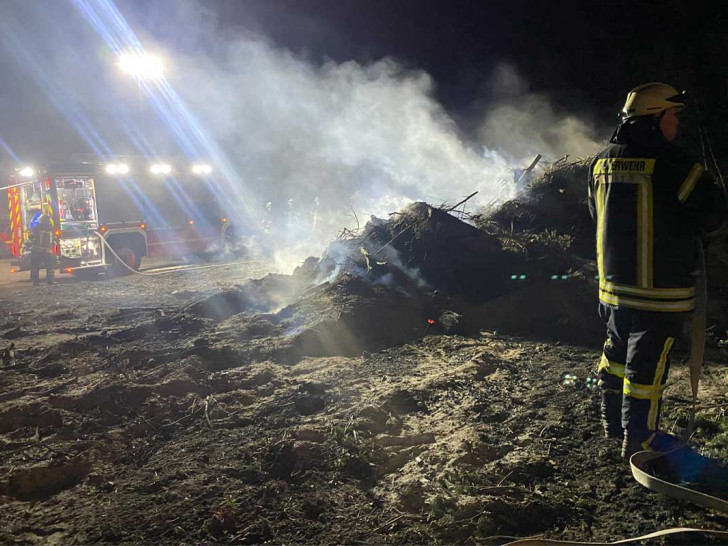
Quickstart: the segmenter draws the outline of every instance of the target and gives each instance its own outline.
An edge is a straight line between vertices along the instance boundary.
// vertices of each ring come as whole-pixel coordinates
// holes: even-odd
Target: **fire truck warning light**
[[[197,163],[197,164],[192,165],[192,172],[195,174],[210,174],[212,170],[212,167],[208,164],[201,163]]]

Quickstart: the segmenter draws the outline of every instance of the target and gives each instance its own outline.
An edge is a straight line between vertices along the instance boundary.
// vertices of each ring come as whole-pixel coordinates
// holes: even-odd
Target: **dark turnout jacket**
[[[697,267],[697,239],[702,234],[710,234],[720,229],[725,222],[727,206],[724,192],[704,169],[677,146],[664,141],[655,128],[635,129],[625,133],[598,155],[591,165],[588,184],[588,200],[590,212],[597,225],[597,254],[600,302],[614,306],[661,312],[686,312],[694,309],[695,287],[695,271]]]
[[[30,237],[29,239],[31,252],[52,253],[55,243],[56,243],[54,235],[52,222],[40,222],[32,228]]]

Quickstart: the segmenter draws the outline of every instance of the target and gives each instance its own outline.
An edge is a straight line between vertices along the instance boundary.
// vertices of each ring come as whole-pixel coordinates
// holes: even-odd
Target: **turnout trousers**
[[[607,329],[607,338],[598,368],[598,378],[602,393],[602,420],[607,437],[624,438],[625,445],[647,449],[658,430],[663,394],[669,371],[669,355],[675,341],[681,333],[685,321],[689,313],[672,313],[652,312],[608,305],[599,303],[599,314]]]
[[[35,284],[39,284],[40,280],[40,269],[45,268],[46,272],[46,282],[50,284],[54,281],[55,256],[51,253],[40,251],[36,251],[32,250],[30,258],[30,271],[31,281]]]

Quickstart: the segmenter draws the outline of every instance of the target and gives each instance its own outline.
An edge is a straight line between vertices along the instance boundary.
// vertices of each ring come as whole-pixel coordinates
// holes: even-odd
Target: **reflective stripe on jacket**
[[[37,252],[52,253],[54,245],[54,235],[52,230],[44,229],[40,226],[35,226],[31,232],[30,247],[32,252]]]
[[[702,232],[708,233],[720,229],[726,217],[726,197],[701,165],[692,161],[676,146],[662,141],[651,145],[625,144],[611,144],[596,157],[590,168],[588,196],[590,212],[597,225],[596,246],[599,277],[599,296],[602,303],[648,311],[671,312],[686,312],[694,309],[694,271],[696,267],[696,237]]]

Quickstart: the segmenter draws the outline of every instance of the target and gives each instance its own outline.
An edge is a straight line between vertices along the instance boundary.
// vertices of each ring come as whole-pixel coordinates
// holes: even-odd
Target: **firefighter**
[[[724,226],[727,206],[725,193],[698,162],[674,144],[686,96],[665,83],[647,83],[630,91],[621,114],[621,122],[607,147],[591,163],[588,185],[588,206],[596,225],[596,245],[599,282],[599,314],[607,329],[607,338],[598,368],[599,383],[601,387],[601,416],[606,436],[621,440],[623,458],[645,449],[664,451],[675,446],[675,438],[658,431],[663,392],[669,371],[669,354],[695,304],[695,278],[698,237],[711,235]]]
[[[53,253],[56,242],[53,231],[54,228],[53,221],[49,215],[44,212],[39,218],[37,222],[32,228],[29,241],[31,252],[30,262],[31,280],[34,286],[40,285],[40,268],[46,268],[46,284],[54,284],[54,275],[55,257]]]

